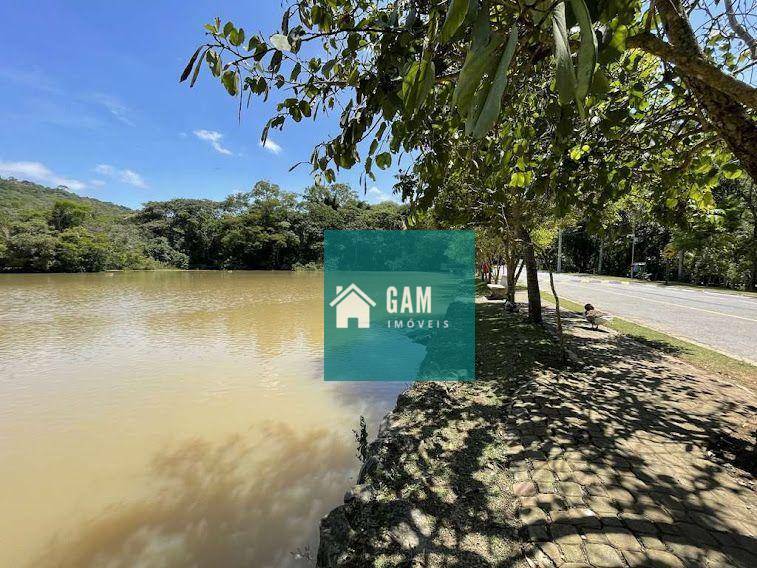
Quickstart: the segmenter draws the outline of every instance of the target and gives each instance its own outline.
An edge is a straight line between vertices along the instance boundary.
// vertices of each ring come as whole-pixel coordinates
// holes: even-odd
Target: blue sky
[[[0,6],[0,21],[4,22],[0,43],[0,176],[30,180],[52,186],[63,184],[80,194],[136,207],[145,201],[184,197],[218,198],[250,188],[257,180],[267,179],[297,193],[313,181],[306,165],[289,172],[294,163],[308,159],[314,144],[337,132],[335,116],[289,126],[282,132],[274,131],[270,138],[276,145],[265,149],[258,144],[262,126],[273,113],[276,96],[266,104],[256,100],[238,123],[235,102],[205,70],[192,91],[177,80],[187,60],[203,37],[202,25],[217,16],[234,21],[248,32],[274,33],[279,24],[281,11],[279,0],[245,2],[165,1],[153,2],[5,1]],[[390,197],[394,171],[380,172],[365,198],[373,203]],[[358,166],[339,175],[339,181],[349,183],[362,194]]]

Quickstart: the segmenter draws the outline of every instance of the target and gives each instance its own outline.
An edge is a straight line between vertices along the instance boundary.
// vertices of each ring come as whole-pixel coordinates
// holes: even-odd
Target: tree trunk
[[[742,105],[734,96],[716,88],[695,74],[685,71],[681,65],[676,65],[677,71],[706,115],[710,124],[725,142],[753,180],[757,180],[757,125]],[[702,53],[680,0],[660,0],[655,4],[662,20],[667,34],[675,50],[694,60],[706,61]]]
[[[515,276],[515,283],[517,287],[517,282],[518,282],[524,266],[524,262],[525,261],[521,260],[516,271]]]
[[[527,230],[521,229],[521,235],[524,245],[523,251],[526,270],[527,282],[528,306],[529,320],[535,323],[542,323],[542,316],[540,292],[538,278],[538,270],[534,248],[533,244]]]
[[[506,276],[507,296],[507,300],[513,304],[515,303],[516,274],[517,260],[519,260],[512,249],[506,257]]]

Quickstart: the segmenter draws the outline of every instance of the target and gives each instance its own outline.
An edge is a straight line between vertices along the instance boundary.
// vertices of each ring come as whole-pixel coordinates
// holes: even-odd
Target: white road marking
[[[675,297],[675,293],[679,293],[690,294],[694,296],[698,294],[705,294],[725,298],[731,301],[746,303],[757,308],[757,295],[753,298],[749,296],[736,293],[731,293],[714,291],[683,286],[671,285],[673,286],[661,288],[671,293],[671,297]],[[618,284],[627,285],[641,289],[645,288],[661,289],[660,285],[655,285],[655,283],[647,283],[623,281],[609,280],[587,277],[583,278],[569,277],[564,279],[557,277],[555,282],[574,282],[580,285],[593,285]]]

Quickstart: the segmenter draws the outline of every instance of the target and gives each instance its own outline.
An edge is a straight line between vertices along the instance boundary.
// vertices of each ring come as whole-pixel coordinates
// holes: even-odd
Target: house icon
[[[350,319],[357,319],[357,328],[369,328],[370,324],[370,308],[377,304],[356,285],[353,283],[346,288],[339,286],[336,287],[337,296],[328,304],[332,307],[336,306],[336,328],[344,329],[349,328],[349,323]]]

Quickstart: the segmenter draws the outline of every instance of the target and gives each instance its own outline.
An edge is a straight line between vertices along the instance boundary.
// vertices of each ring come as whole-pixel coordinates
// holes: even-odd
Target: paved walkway
[[[749,480],[718,464],[708,447],[714,433],[723,436],[746,427],[754,431],[757,400],[752,392],[704,374],[681,362],[609,333],[589,332],[575,320],[567,325],[577,337],[572,344],[588,367],[577,373],[535,378],[517,391],[500,435],[509,447],[506,466],[513,478],[510,491],[518,503],[518,513],[527,559],[532,566],[581,566],[604,567],[757,566],[757,496]]]
[[[558,364],[554,344],[520,316],[504,314],[502,305],[481,299],[477,311],[477,381],[417,383],[402,395],[373,443],[355,486],[345,497],[345,504],[331,512],[322,523],[318,565],[332,567],[477,568],[545,566],[634,567],[757,567],[757,500],[753,480],[729,454],[747,446],[748,435],[756,430],[757,398],[749,391],[612,332],[587,330],[581,318],[570,318],[567,324],[580,364],[565,369]]]

